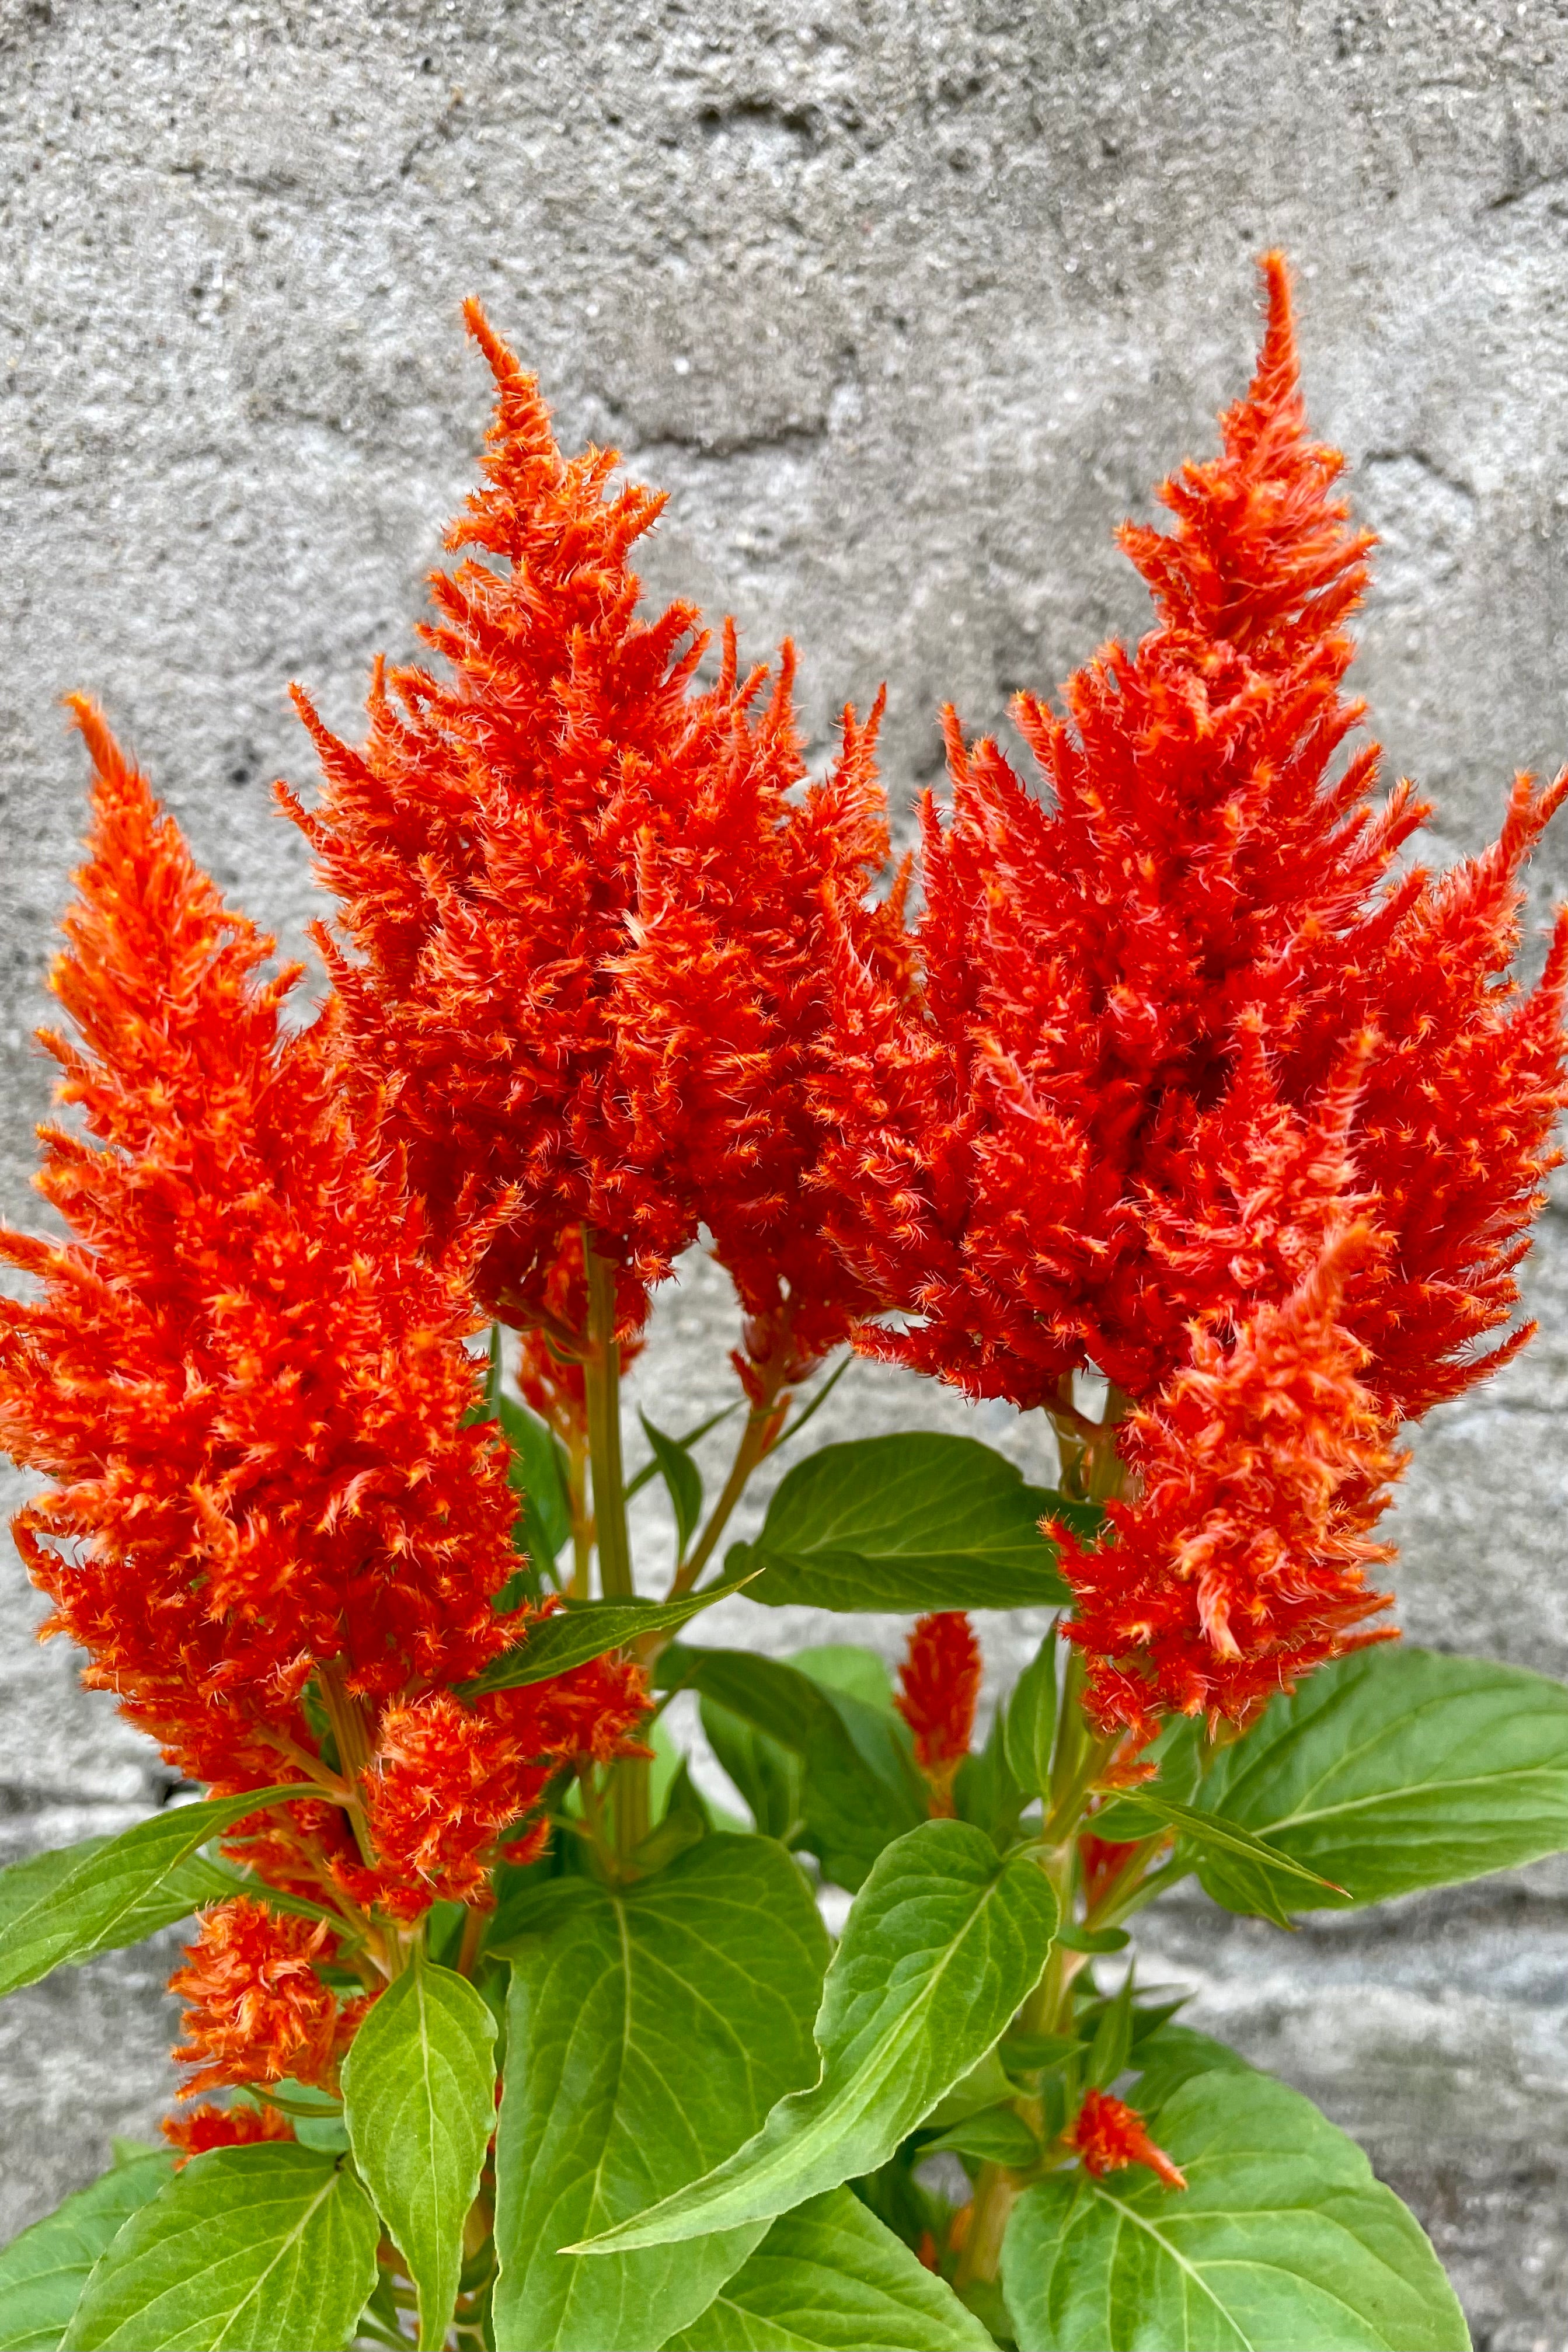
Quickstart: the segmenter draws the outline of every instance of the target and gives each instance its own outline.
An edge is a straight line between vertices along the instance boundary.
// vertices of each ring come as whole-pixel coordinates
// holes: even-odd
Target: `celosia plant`
[[[66,1237],[0,1240],[28,1287],[0,1306],[0,1442],[47,1481],[15,1528],[50,1617],[189,1787],[150,1822],[0,1874],[0,1990],[198,1913],[179,1969],[181,2087],[163,2135],[0,2252],[0,2341],[77,2347],[489,2347],[489,2352],[986,2347],[1460,2347],[1465,2324],[1421,2230],[1324,2117],[1140,1989],[1126,1922],[1193,1873],[1216,1903],[1276,1920],[1444,1884],[1568,1847],[1568,1693],[1533,1675],[1394,1643],[1380,1520],[1402,1466],[1400,1430],[1521,1346],[1515,1280],[1565,1100],[1564,926],[1532,991],[1512,983],[1523,861],[1567,787],[1516,783],[1498,845],[1439,878],[1397,860],[1425,812],[1403,785],[1381,804],[1344,682],[1370,550],[1302,414],[1284,267],[1271,258],[1263,356],[1215,458],[1165,485],[1174,530],[1121,534],[1155,597],[1156,626],[1016,713],[1046,793],[950,721],[952,814],[926,806],[916,920],[891,886],[871,713],[814,782],[791,716],[792,656],[742,677],[730,629],[711,667],[692,611],[640,619],[630,553],[660,501],[616,481],[612,453],[563,458],[534,383],[470,308],[499,394],[483,474],[433,583],[435,671],[376,672],[364,744],[338,742],[299,698],[325,772],[316,804],[285,794],[336,900],[325,1006],[301,1021],[267,940],[224,902],[90,706],[77,709],[95,771],[93,831],[53,982],[74,1034],[50,1039],[72,1123],[45,1129],[42,1184]],[[845,1344],[1048,1417],[1061,1468],[1049,1490],[972,1439],[921,1433],[817,1445],[792,1461],[752,1538],[718,1549],[751,1475],[805,1425],[794,1397]],[[649,1459],[627,1479],[621,1383],[674,1259],[705,1232],[737,1292],[734,1458],[706,1510],[694,1430],[640,1423]],[[843,1643],[779,1656],[701,1641],[694,1621],[718,1597],[914,1618],[896,1688],[876,1654]],[[1062,1609],[977,1746],[976,1611]],[[658,1475],[671,1506],[675,1566],[660,1596],[631,1557],[627,1496]],[[662,1718],[690,1693],[730,1801],[696,1784]]]

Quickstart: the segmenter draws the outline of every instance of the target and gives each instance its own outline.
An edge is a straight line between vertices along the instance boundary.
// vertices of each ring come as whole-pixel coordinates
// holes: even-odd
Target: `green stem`
[[[1039,1864],[1052,1885],[1063,1923],[1073,1920],[1079,1893],[1077,1842],[1089,1794],[1120,1742],[1095,1733],[1083,1710],[1086,1667],[1081,1649],[1069,1649],[1038,1852]],[[1126,1470],[1116,1446],[1116,1430],[1131,1407],[1126,1394],[1111,1386],[1101,1423],[1087,1423],[1072,1404],[1070,1377],[1062,1386],[1056,1423],[1061,1445],[1063,1490],[1094,1502],[1106,1503],[1122,1491]],[[957,2286],[996,2278],[1006,2222],[1026,2179],[998,2164],[986,2163],[978,2176],[967,2236],[954,2273]],[[1088,1958],[1054,1942],[1042,1977],[1020,2013],[1025,2032],[1052,2036],[1070,2032],[1073,2019],[1073,1986]],[[1037,2134],[1042,2125],[1038,2100],[1019,2099],[1019,2111]]]
[[[589,1349],[584,1370],[592,1473],[594,1513],[602,1591],[605,1598],[631,1599],[635,1594],[627,1535],[620,1411],[620,1362],[616,1333],[616,1266],[594,1249],[591,1234],[584,1236],[589,1301],[588,1324]]]
[[[679,1565],[667,1598],[678,1598],[695,1585],[754,1472],[768,1453],[775,1436],[783,1408],[775,1400],[750,1411],[726,1482],[689,1556]]]
[[[620,1409],[620,1361],[616,1332],[616,1266],[595,1250],[591,1231],[584,1229],[584,1244],[588,1292],[588,1350],[584,1368],[595,1523],[602,1596],[609,1600],[635,1599],[626,1514]],[[617,1759],[610,1772],[615,1851],[620,1865],[627,1866],[650,1827],[649,1759],[630,1757]]]

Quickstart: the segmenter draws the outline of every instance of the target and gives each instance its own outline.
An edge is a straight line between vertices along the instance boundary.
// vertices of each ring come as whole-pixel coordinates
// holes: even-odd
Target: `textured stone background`
[[[486,394],[456,319],[469,290],[542,373],[566,436],[612,440],[674,497],[647,567],[652,587],[735,610],[752,651],[795,630],[817,744],[837,705],[890,681],[887,771],[899,795],[938,774],[938,698],[987,724],[1020,683],[1049,688],[1109,631],[1141,626],[1142,595],[1108,537],[1243,383],[1255,331],[1251,257],[1275,239],[1295,257],[1314,415],[1352,457],[1360,508],[1384,540],[1361,673],[1391,759],[1436,794],[1433,854],[1447,858],[1485,839],[1510,770],[1567,752],[1568,8],[1539,0],[0,0],[0,792],[5,793],[2,1206],[26,1220],[31,1132],[48,1085],[28,1035],[81,813],[82,761],[63,736],[55,698],[79,683],[101,696],[222,881],[294,944],[311,902],[302,845],[268,805],[273,775],[310,776],[282,687],[296,675],[350,728],[373,651],[405,651],[437,530],[468,480]],[[1190,1904],[1149,1930],[1151,1966],[1197,1990],[1196,2014],[1317,2095],[1417,2207],[1493,2352],[1568,2347],[1568,1868],[1550,1867],[1286,1938]],[[1403,1618],[1416,1636],[1568,1674],[1561,1410],[1568,1399],[1568,1246],[1552,1215],[1528,1273],[1542,1337],[1506,1380],[1424,1429],[1399,1515]],[[166,2093],[165,1950],[106,1959],[0,2008],[0,2237],[99,2167],[111,2129],[146,2128]],[[7,1854],[130,1820],[159,1792],[143,1748],[75,1687],[69,1657],[29,1646],[33,1599],[13,1566],[2,1598],[0,1826]],[[966,1419],[961,1406],[856,1370],[836,1430]],[[698,1268],[660,1345],[710,1381],[722,1300]],[[1535,876],[1537,917],[1568,869],[1562,835]],[[986,1430],[1040,1466],[1038,1435],[991,1414]]]

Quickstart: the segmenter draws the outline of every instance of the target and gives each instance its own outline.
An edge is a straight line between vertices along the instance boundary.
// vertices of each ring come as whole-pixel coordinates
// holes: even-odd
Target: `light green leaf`
[[[1114,1809],[1119,1839],[1129,1823],[1142,1819],[1153,1829],[1162,1824],[1175,1828],[1198,1853],[1200,1876],[1206,1882],[1208,1872],[1217,1868],[1228,1874],[1232,1884],[1246,1886],[1249,1897],[1244,1908],[1262,1910],[1279,1924],[1289,1925],[1284,1902],[1318,1906],[1341,1900],[1343,1893],[1289,1853],[1224,1815],[1167,1798],[1155,1786],[1134,1790]]]
[[[364,2189],[339,2158],[284,2142],[216,2150],[197,2158],[128,2220],[89,2278],[65,2340],[65,2352],[341,2352],[375,2284],[379,2225]]]
[[[188,1915],[193,1893],[204,1883],[201,1870],[178,1875],[208,1840],[281,1800],[309,1793],[298,1783],[165,1810],[115,1837],[85,1841],[81,1844],[12,1865],[0,1874],[0,1994],[8,1993],[47,1974],[55,1966],[136,1942],[155,1928]]]
[[[552,1678],[650,1633],[672,1631],[739,1588],[732,1580],[672,1601],[565,1601],[545,1617],[533,1621],[523,1642],[495,1659],[483,1674],[459,1687],[459,1696],[470,1699],[496,1690],[525,1686]]]
[[[773,2221],[763,2242],[698,2319],[667,2342],[663,2352],[995,2352],[991,2336],[941,2278],[925,2269],[911,2252],[846,2188],[830,2190]]]
[[[619,1889],[582,1884],[543,1916],[541,1932],[514,1948],[509,2016],[509,2060],[498,2143],[497,2242],[502,2269],[494,2304],[498,2343],[545,2352],[642,2352],[696,2317],[763,2234],[761,2223],[689,2246],[586,2262],[557,2252],[571,2240],[642,2207],[705,2170],[755,2128],[777,2096],[811,2077],[816,2063],[810,2030],[826,1959],[826,1937],[800,1868],[771,1840],[716,1837],[689,1850],[657,1876]]]
[[[832,1643],[811,1645],[792,1653],[789,1663],[826,1690],[842,1694],[885,1715],[893,1712],[893,1685],[887,1664],[877,1652],[858,1644]]]
[[[1032,2164],[1040,2153],[1038,2140],[1013,2105],[1004,2103],[977,2112],[949,2127],[934,2138],[921,2143],[921,2156],[949,2151],[1017,2168]]]
[[[500,1393],[498,1386],[492,1407],[509,1445],[508,1479],[522,1502],[526,1540],[538,1566],[547,1570],[569,1538],[571,1525],[564,1450],[548,1425],[530,1409]]]
[[[421,2352],[441,2352],[457,2296],[463,2257],[463,2225],[477,2192],[486,2149],[495,2125],[495,2019],[478,1991],[464,1978],[416,1954],[413,1962],[374,2004],[359,2028],[342,2071],[344,2115],[353,2156],[418,2291]]]
[[[860,1885],[883,1848],[926,1816],[927,1800],[901,1742],[898,1718],[785,1664],[744,1652],[671,1646],[659,1662],[659,1679],[665,1688],[691,1687],[801,1759],[804,1769],[800,1801],[805,1819],[800,1840],[817,1854],[826,1875],[852,1890]]]
[[[768,1605],[808,1604],[832,1609],[894,1611],[1058,1605],[1068,1598],[1038,1522],[1048,1512],[1093,1531],[1100,1515],[1049,1491],[1026,1486],[1014,1464],[974,1440],[931,1432],[875,1437],[821,1448],[790,1471],[775,1491],[755,1544],[731,1546],[727,1568],[764,1567],[750,1596]]]
[[[700,1470],[688,1447],[656,1426],[645,1412],[639,1412],[640,1422],[650,1446],[658,1473],[668,1493],[677,1528],[678,1556],[683,1559],[700,1523],[702,1510],[703,1484]]]
[[[884,1853],[851,1909],[826,1979],[815,2032],[823,2063],[816,2085],[781,2099],[758,2134],[713,2172],[594,2241],[594,2252],[662,2245],[774,2216],[841,2182],[875,2169],[999,2037],[1045,1968],[1057,1916],[1055,1898],[1042,1872],[1025,1855],[1001,1861],[988,1839],[966,1823],[928,1821]]]
[[[33,2224],[0,2251],[0,2352],[58,2352],[90,2270],[132,2212],[158,2194],[174,2171],[173,2151],[139,2155],[67,2199],[54,2212]]]
[[[717,1759],[749,1809],[757,1832],[793,1846],[804,1829],[804,1768],[799,1756],[709,1697],[699,1695],[701,1725]]]
[[[1221,1751],[1194,1801],[1210,1816],[1267,1840],[1271,1848],[1341,1885],[1355,1905],[1468,1880],[1568,1848],[1568,1687],[1521,1668],[1434,1654],[1402,1644],[1377,1646],[1319,1670],[1290,1696],[1278,1697],[1246,1738]],[[1259,1908],[1256,1892],[1215,1855],[1202,1864],[1199,1877],[1211,1895],[1232,1908]],[[1343,1898],[1270,1874],[1277,1896],[1295,1908],[1342,1906]]]
[[[1005,1741],[1006,1759],[1014,1779],[1026,1797],[1044,1797],[1048,1790],[1057,1715],[1057,1634],[1053,1626],[1016,1686],[1006,1705]]]
[[[689,1451],[712,1429],[739,1409],[739,1399],[715,1412],[681,1436],[668,1439],[669,1443],[684,1451]],[[651,1458],[626,1482],[626,1492],[628,1501],[659,1473],[657,1458]]]
[[[1364,2154],[1297,2092],[1252,2071],[1209,2071],[1187,2079],[1149,2119],[1152,2135],[1187,2175],[1186,2191],[1170,2190],[1142,2167],[1096,2180],[1082,2171],[1046,2178],[1025,2193],[1010,2221],[1004,2252],[1004,2287],[1021,2352],[1467,2352],[1469,2339],[1459,2307],[1426,2237],[1405,2206],[1374,2178]]]

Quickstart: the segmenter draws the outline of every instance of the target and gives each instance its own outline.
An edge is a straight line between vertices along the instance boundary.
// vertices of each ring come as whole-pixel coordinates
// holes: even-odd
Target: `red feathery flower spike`
[[[326,789],[314,814],[284,798],[312,842],[355,961],[324,940],[358,1064],[386,1087],[386,1117],[439,1234],[500,1213],[480,1288],[511,1321],[536,1320],[565,1226],[585,1223],[622,1268],[620,1318],[629,1334],[646,1312],[645,1291],[707,1223],[735,1276],[759,1349],[809,1363],[870,1302],[820,1240],[820,1207],[804,1190],[819,1139],[803,1081],[828,1006],[815,937],[824,889],[856,908],[888,849],[868,727],[847,719],[843,754],[830,780],[790,799],[805,777],[791,709],[791,652],[767,696],[763,671],[741,679],[731,632],[714,686],[698,690],[698,613],[684,604],[641,623],[630,550],[658,517],[663,498],[633,486],[611,489],[616,452],[561,456],[536,386],[471,302],[466,315],[499,388],[479,491],[447,541],[482,555],[430,580],[437,619],[421,634],[451,667],[449,684],[423,669],[376,670],[363,748],[341,744],[297,696],[321,757]],[[847,918],[868,955],[900,938],[897,920],[883,913]]]
[[[1268,257],[1268,325],[1250,392],[1223,420],[1223,454],[1165,484],[1172,534],[1127,526],[1121,541],[1155,593],[1158,625],[1132,653],[1113,643],[1067,684],[1061,718],[1026,695],[1015,713],[1051,790],[1037,799],[989,740],[968,749],[949,719],[954,811],[945,830],[927,800],[918,989],[888,982],[841,939],[837,1033],[821,1055],[817,1095],[837,1137],[824,1161],[831,1231],[861,1279],[912,1319],[862,1335],[867,1349],[1024,1406],[1056,1401],[1073,1370],[1091,1365],[1152,1415],[1131,1423],[1121,1451],[1135,1475],[1148,1453],[1152,1519],[1132,1500],[1104,1549],[1069,1554],[1082,1640],[1122,1622],[1130,1644],[1096,1680],[1111,1719],[1147,1724],[1131,1682],[1236,1716],[1325,1654],[1369,1605],[1360,1572],[1395,1427],[1495,1369],[1530,1335],[1478,1345],[1509,1318],[1563,1100],[1568,922],[1560,922],[1541,982],[1528,994],[1503,978],[1518,946],[1521,867],[1568,786],[1516,782],[1498,845],[1441,877],[1394,866],[1426,812],[1405,784],[1374,807],[1375,746],[1336,759],[1363,709],[1342,694],[1371,540],[1350,528],[1338,454],[1311,440],[1304,419],[1284,263]],[[1256,1352],[1288,1343],[1319,1399],[1299,1425],[1308,1453],[1272,1489],[1276,1532],[1317,1523],[1299,1601],[1281,1616],[1284,1580],[1209,1524],[1215,1496],[1259,1475]],[[1179,1522],[1168,1427],[1203,1425],[1205,1465]],[[1136,1663],[1138,1643],[1184,1612],[1197,1627],[1187,1668]],[[1171,1613],[1130,1603],[1169,1586]],[[1224,1609],[1194,1601],[1202,1575]],[[1347,1256],[1348,1228],[1373,1237]]]
[[[933,1813],[952,1814],[952,1787],[959,1766],[969,1751],[984,1664],[968,1616],[963,1612],[941,1612],[921,1616],[911,1630],[893,1704],[911,1730],[916,1763],[931,1786]]]
[[[1186,2189],[1186,2177],[1150,2138],[1143,2117],[1134,2107],[1103,2091],[1089,2089],[1068,2140],[1081,2158],[1085,2169],[1096,2178],[1136,2163],[1154,2171],[1168,2189]]]

